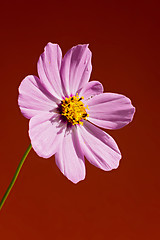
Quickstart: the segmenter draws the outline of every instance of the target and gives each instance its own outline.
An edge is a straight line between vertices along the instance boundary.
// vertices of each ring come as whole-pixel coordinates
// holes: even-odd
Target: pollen
[[[73,125],[80,124],[78,125],[83,125],[82,119],[83,120],[87,120],[87,118],[89,115],[88,113],[87,115],[86,109],[88,109],[89,111],[88,105],[85,107],[83,102],[81,100],[85,98],[83,96],[81,97],[78,96],[78,92],[76,95],[77,96],[71,96],[68,98],[66,97],[63,101],[62,99],[61,106],[61,115],[66,117],[67,121]]]

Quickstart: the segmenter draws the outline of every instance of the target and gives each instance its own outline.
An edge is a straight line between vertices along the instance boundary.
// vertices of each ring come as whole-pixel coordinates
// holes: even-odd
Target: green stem
[[[5,201],[11,190],[18,176],[22,166],[24,162],[32,147],[31,144],[30,144],[23,156],[18,166],[11,182],[4,195],[0,203],[0,211],[2,207],[5,202]]]

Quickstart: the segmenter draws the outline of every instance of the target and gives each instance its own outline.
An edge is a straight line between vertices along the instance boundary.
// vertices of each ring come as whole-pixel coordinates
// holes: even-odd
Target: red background
[[[159,226],[160,213],[159,209],[160,195],[159,172],[160,165],[159,150],[159,137],[158,133],[160,112],[159,104],[160,70],[160,17],[158,1],[91,1],[35,1],[21,1],[8,1],[1,3],[0,25],[0,59],[1,93],[0,110],[1,114],[0,147],[0,198],[2,197],[11,180],[19,162],[30,142],[28,135],[28,120],[22,116],[17,105],[18,87],[22,79],[29,74],[37,74],[36,64],[39,56],[48,42],[58,43],[62,47],[63,54],[74,45],[82,43],[89,43],[93,56],[92,60],[93,68],[91,79],[101,81],[106,91],[120,93],[130,97],[136,109],[134,121],[125,128],[115,131],[107,131],[117,141],[123,156],[119,169],[109,172],[105,172],[86,162],[87,172],[86,179],[75,186],[63,176],[55,165],[53,156],[47,160],[41,158],[32,150],[27,158],[16,183],[9,196],[0,214],[0,238],[4,240],[36,239],[77,240],[100,239],[121,240],[160,239]]]

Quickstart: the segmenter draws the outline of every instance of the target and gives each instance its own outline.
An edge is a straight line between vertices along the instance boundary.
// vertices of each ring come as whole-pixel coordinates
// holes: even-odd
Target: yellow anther
[[[67,97],[62,101],[61,108],[61,114],[66,117],[68,122],[72,123],[72,125],[78,124],[83,125],[82,119],[87,120],[87,118],[89,115],[88,113],[87,115],[86,109],[90,110],[89,109],[87,105],[87,107],[85,107],[83,102],[81,100],[85,98],[82,95],[81,99],[78,95],[78,93],[76,93],[76,96],[74,96],[67,98]]]

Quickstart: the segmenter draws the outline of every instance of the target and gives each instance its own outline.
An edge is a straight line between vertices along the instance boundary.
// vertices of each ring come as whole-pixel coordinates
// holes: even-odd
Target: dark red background
[[[160,20],[159,1],[87,1],[39,1],[34,0],[30,1],[8,1],[1,3],[0,12],[0,79],[1,86],[0,109],[1,115],[0,146],[0,198],[2,197],[11,180],[19,162],[30,142],[28,135],[28,120],[22,116],[17,105],[18,87],[22,79],[29,74],[37,74],[36,64],[39,56],[42,52],[44,47],[49,41],[60,45],[64,53],[74,45],[82,43],[89,43],[93,56],[92,60],[93,68],[91,79],[102,81],[105,91],[121,93],[131,98],[136,110],[134,121],[125,128],[115,131],[108,131],[116,140],[121,150],[123,156],[119,169],[109,172],[105,172],[86,162],[87,175],[85,180],[76,185],[67,180],[60,172],[54,162],[54,157],[47,160],[41,158],[32,150],[27,158],[16,183],[5,204],[0,214],[0,238],[4,240],[38,239],[75,240],[102,239],[119,240],[143,240],[160,239],[159,226],[160,213],[159,209],[160,195],[159,172],[160,167],[159,146],[159,124],[160,110],[159,106],[160,72]]]

